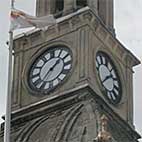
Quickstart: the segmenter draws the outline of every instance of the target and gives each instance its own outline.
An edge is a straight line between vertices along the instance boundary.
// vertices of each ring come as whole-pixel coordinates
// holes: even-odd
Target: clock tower
[[[116,37],[113,24],[113,0],[37,0],[36,9],[36,15],[41,16],[53,14],[58,24],[48,27],[48,29],[36,29],[21,35],[16,36],[14,40],[14,67],[12,101],[11,139],[11,142],[96,142],[137,142],[140,137],[138,133],[135,131],[133,123],[133,67],[140,63],[138,59],[127,49],[124,47]],[[1,128],[0,137],[0,142],[2,142],[3,134],[3,128]]]

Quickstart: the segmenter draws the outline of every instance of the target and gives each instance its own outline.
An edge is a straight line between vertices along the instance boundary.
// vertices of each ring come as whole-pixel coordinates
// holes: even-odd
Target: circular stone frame
[[[73,62],[73,57],[71,49],[68,46],[60,44],[59,45],[55,44],[57,45],[52,45],[43,50],[41,50],[41,47],[38,52],[31,57],[30,61],[28,61],[25,67],[23,74],[23,78],[22,80],[24,85],[26,89],[30,94],[38,97],[47,95],[51,95],[49,94],[53,91],[59,86],[65,82],[68,78],[72,70]],[[32,86],[31,85],[29,82],[29,76],[31,68],[33,68],[34,65],[37,60],[39,60],[41,56],[45,55],[45,54],[51,50],[55,50],[57,49],[63,49],[68,51],[70,56],[71,56],[71,67],[69,71],[65,77],[61,82],[60,80],[60,83],[53,87],[53,88],[45,90],[38,90],[36,89]]]
[[[97,75],[98,75],[99,83],[100,85],[101,83],[101,90],[104,96],[108,101],[110,104],[117,105],[119,104],[122,98],[122,88],[121,79],[120,79],[118,71],[113,61],[108,54],[103,51],[98,51],[96,54],[95,62],[96,64],[96,60],[98,56],[103,56],[108,62],[109,60],[109,62],[111,65],[116,75],[119,85],[119,96],[115,99],[117,100],[113,101],[109,98],[107,94],[107,90],[103,84],[100,77],[99,72],[96,65],[95,64]]]

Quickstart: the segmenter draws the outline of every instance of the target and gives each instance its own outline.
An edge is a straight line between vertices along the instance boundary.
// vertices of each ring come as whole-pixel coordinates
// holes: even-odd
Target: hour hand
[[[50,69],[50,71],[52,71],[56,65],[60,63],[60,59],[58,59],[55,63]]]

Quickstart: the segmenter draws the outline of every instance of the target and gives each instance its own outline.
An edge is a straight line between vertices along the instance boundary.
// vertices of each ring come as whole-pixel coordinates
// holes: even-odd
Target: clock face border
[[[122,85],[121,78],[120,78],[118,70],[115,65],[114,62],[107,52],[103,51],[98,51],[97,53],[96,51],[95,62],[95,67],[97,75],[98,81],[99,81],[99,85],[101,89],[102,93],[105,98],[110,104],[118,106],[117,105],[119,104],[120,104],[120,103],[122,99],[122,94],[123,96],[122,91]],[[113,101],[108,97],[107,93],[108,89],[107,91],[106,86],[103,85],[99,72],[96,64],[97,56],[98,56],[101,55],[106,58],[106,59],[111,65],[116,75],[119,86],[119,91],[118,89],[119,93],[119,97],[114,101]]]
[[[37,53],[33,55],[33,56],[30,60],[25,67],[25,70],[23,74],[23,78],[24,78],[23,80],[24,86],[29,93],[34,96],[40,97],[45,96],[49,96],[51,92],[52,92],[63,84],[69,77],[71,72],[72,72],[73,66],[73,55],[71,49],[66,45],[58,44],[60,45],[53,45],[46,47],[47,46],[42,47],[44,48],[42,51],[41,47],[38,52],[37,50]],[[58,84],[51,88],[47,90],[36,90],[36,89],[31,87],[29,83],[29,77],[31,68],[33,68],[36,62],[43,56],[47,53],[51,51],[56,51],[54,50],[59,49],[63,50],[61,49],[68,51],[68,52],[71,57],[71,66],[69,70],[64,79],[59,82]]]

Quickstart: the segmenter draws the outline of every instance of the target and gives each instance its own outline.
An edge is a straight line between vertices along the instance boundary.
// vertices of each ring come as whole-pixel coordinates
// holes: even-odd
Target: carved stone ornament
[[[109,133],[107,129],[108,125],[108,119],[104,114],[101,118],[101,128],[100,133],[99,131],[97,138],[93,141],[96,142],[112,142],[112,138],[110,133]]]

